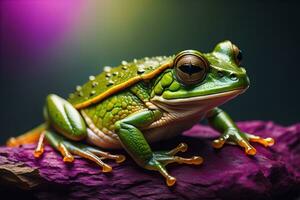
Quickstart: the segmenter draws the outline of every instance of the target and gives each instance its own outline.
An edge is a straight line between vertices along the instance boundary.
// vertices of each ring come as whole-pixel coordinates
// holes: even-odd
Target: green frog
[[[185,152],[188,146],[184,143],[179,144],[176,148],[157,152],[152,150],[150,144],[158,141],[167,140],[190,128],[200,120],[206,118],[211,126],[222,134],[211,143],[214,148],[220,148],[226,143],[238,145],[242,147],[247,155],[256,155],[256,150],[249,142],[256,142],[268,147],[274,144],[274,140],[270,138],[264,138],[240,131],[240,130],[227,113],[217,107],[242,93],[249,87],[249,80],[245,68],[241,67],[242,53],[238,47],[229,41],[225,41],[216,45],[213,51],[207,54],[196,50],[186,50],[172,56],[161,56],[134,60],[130,62],[122,61],[121,65],[113,68],[108,66],[104,67],[104,71],[96,76],[90,76],[88,82],[81,86],[77,86],[75,92],[66,100],[54,94],[47,95],[44,109],[45,123],[34,129],[16,138],[11,138],[8,142],[9,147],[34,141],[38,142],[33,156],[40,157],[43,153],[43,145],[45,140],[62,154],[64,162],[73,162],[75,154],[93,161],[102,167],[102,172],[109,172],[113,169],[102,160],[107,159],[112,159],[119,163],[125,160],[125,156],[112,154],[102,149],[116,149],[123,148],[138,165],[148,170],[154,170],[160,172],[165,178],[167,186],[175,185],[176,178],[170,175],[165,166],[172,163],[200,165],[203,161],[201,156],[185,157],[175,156],[179,152]]]

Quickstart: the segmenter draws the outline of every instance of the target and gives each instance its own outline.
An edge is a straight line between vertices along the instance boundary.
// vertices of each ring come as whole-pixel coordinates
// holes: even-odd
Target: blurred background
[[[83,0],[73,1],[51,0],[1,0],[0,5],[0,97],[1,112],[0,119],[1,127],[0,142],[3,143],[8,137],[17,135],[43,122],[42,109],[46,95],[50,93],[55,93],[64,97],[74,90],[75,86],[86,82],[89,75],[94,75],[99,73],[105,65],[116,66],[123,60],[130,60],[147,56],[170,55],[186,49],[195,49],[205,52],[211,51],[218,42],[228,39],[235,43],[243,52],[244,57],[243,64],[247,69],[251,82],[251,86],[247,92],[222,107],[237,121],[250,120],[271,120],[283,125],[289,125],[300,121],[299,90],[299,34],[299,3],[295,1],[201,1],[151,1],[131,0],[123,1]]]

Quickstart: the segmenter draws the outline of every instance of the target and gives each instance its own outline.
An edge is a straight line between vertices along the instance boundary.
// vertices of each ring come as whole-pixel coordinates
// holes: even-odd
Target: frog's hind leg
[[[46,120],[49,124],[49,128],[46,129],[40,136],[36,149],[34,153],[35,157],[39,157],[43,152],[43,143],[44,137],[48,143],[62,154],[64,162],[73,162],[74,158],[74,154],[92,161],[96,163],[102,167],[103,172],[107,172],[111,171],[111,167],[102,161],[104,159],[113,159],[118,162],[122,162],[125,158],[121,155],[112,155],[106,152],[103,152],[95,148],[79,143],[79,141],[85,140],[87,135],[88,130],[82,117],[76,108],[75,108],[67,101],[53,94],[51,94],[46,98],[45,115]]]
[[[110,166],[103,162],[104,159],[112,159],[116,161],[118,163],[122,162],[125,160],[125,156],[121,155],[114,155],[107,152],[102,151],[96,148],[83,144],[81,144],[75,141],[71,141],[60,135],[51,130],[47,130],[46,132],[45,130],[45,137],[50,144],[62,154],[64,163],[65,162],[73,162],[74,158],[73,154],[74,155],[75,155],[85,158],[94,162],[101,166],[103,172],[109,172],[112,170],[111,166]],[[37,148],[39,147],[38,145]]]
[[[48,128],[47,123],[44,123],[27,132],[21,135],[16,137],[12,137],[6,142],[6,146],[11,147],[17,147],[21,145],[28,144],[32,144],[36,143],[39,139],[42,132]]]

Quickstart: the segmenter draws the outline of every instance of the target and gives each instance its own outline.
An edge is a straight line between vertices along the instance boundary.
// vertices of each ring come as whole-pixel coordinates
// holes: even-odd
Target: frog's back
[[[142,80],[148,80],[159,74],[162,71],[171,66],[173,56],[168,57],[159,57],[145,58],[138,60],[134,60],[128,63],[123,60],[121,65],[113,68],[105,67],[103,72],[96,76],[90,76],[89,81],[82,86],[77,86],[75,92],[70,94],[68,101],[72,103],[77,109],[81,109],[98,102],[118,92],[123,90],[136,83]]]

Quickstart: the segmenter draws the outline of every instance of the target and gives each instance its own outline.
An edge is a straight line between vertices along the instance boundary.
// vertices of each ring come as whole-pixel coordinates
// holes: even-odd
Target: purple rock
[[[189,146],[188,152],[180,154],[185,156],[198,155],[204,156],[204,163],[198,166],[190,165],[169,165],[167,169],[177,180],[176,185],[170,188],[166,186],[164,178],[157,172],[145,170],[137,166],[128,155],[125,163],[117,164],[110,160],[105,161],[113,167],[112,173],[102,173],[100,167],[77,156],[73,164],[64,164],[61,157],[52,147],[46,146],[44,156],[37,160],[32,155],[35,145],[26,145],[20,148],[0,147],[0,181],[13,187],[19,187],[28,191],[39,199],[172,199],[290,199],[295,198],[300,190],[300,123],[287,127],[282,127],[271,122],[253,121],[237,123],[242,131],[265,137],[273,137],[276,143],[272,148],[265,148],[257,144],[253,144],[257,151],[255,156],[247,156],[239,146],[226,145],[220,150],[213,149],[211,145],[212,139],[218,136],[217,132],[206,126],[196,125],[181,136],[168,141],[163,141],[152,146],[154,150],[166,150],[176,146],[180,142],[186,142]],[[123,150],[118,152],[127,155]]]

